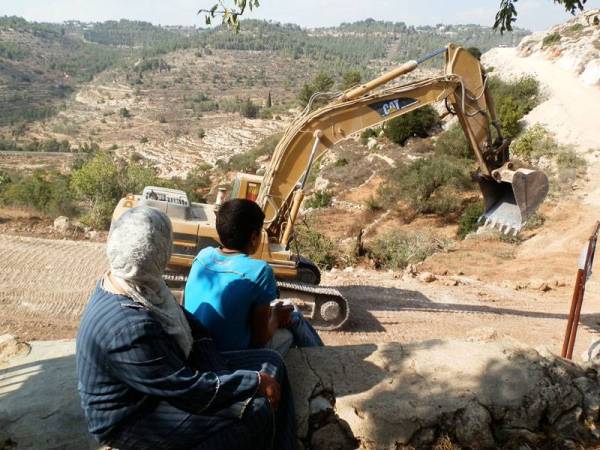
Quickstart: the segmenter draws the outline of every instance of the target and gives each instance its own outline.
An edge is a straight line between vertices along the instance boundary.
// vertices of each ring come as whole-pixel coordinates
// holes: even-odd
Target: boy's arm
[[[253,346],[258,347],[263,347],[268,343],[279,327],[278,315],[270,309],[270,302],[278,297],[278,290],[274,274],[270,266],[266,264],[255,281],[255,288],[254,305],[251,312],[251,320],[252,342]]]

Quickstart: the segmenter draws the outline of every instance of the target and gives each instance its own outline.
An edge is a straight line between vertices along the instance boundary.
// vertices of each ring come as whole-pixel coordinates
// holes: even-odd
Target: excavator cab
[[[237,173],[232,183],[229,199],[239,198],[256,201],[259,193],[262,182],[262,176],[243,173]]]

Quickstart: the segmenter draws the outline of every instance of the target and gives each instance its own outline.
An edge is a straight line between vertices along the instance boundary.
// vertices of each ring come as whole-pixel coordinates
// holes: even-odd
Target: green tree
[[[269,91],[266,103],[266,108],[271,108],[272,106],[272,100],[271,91]]]
[[[411,137],[417,136],[420,137],[427,137],[430,129],[439,122],[439,117],[436,111],[430,106],[425,106],[393,119],[386,123],[384,130],[385,135],[391,140],[396,143],[402,145]]]
[[[482,53],[480,49],[476,47],[470,47],[467,49],[469,53],[470,53],[476,58],[479,60],[481,59]]]
[[[429,157],[415,160],[404,164],[390,171],[386,177],[386,181],[379,192],[382,199],[389,207],[393,207],[400,200],[405,200],[417,213],[428,213],[445,214],[459,210],[460,202],[455,194],[455,190],[465,190],[473,185],[469,173],[469,165],[463,160],[452,158]]]
[[[298,96],[298,98],[302,106],[306,106],[309,102],[311,97],[316,93],[325,93],[331,90],[335,83],[334,79],[329,75],[320,71],[310,83],[305,83],[302,88]],[[324,104],[324,100],[321,99],[314,103],[317,106]]]
[[[72,215],[75,211],[75,207],[73,201],[73,196],[69,188],[68,177],[57,172],[48,172],[41,170],[35,170],[32,174],[21,177],[14,180],[6,179],[6,183],[4,187],[0,186],[0,197],[3,203],[11,205],[15,205],[32,208],[39,212],[53,216],[60,215]]]
[[[118,166],[112,156],[106,152],[99,152],[92,158],[84,163],[82,167],[72,173],[71,182],[71,186],[76,193],[84,199],[92,203],[101,200],[112,200],[120,198],[121,191],[118,180],[120,173]]]
[[[346,90],[350,88],[360,84],[362,80],[362,77],[360,72],[356,70],[350,70],[345,72],[342,76],[342,80],[340,84],[340,90]]]

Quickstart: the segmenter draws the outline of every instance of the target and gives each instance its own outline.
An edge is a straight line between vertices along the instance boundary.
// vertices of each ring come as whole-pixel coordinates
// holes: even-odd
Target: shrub
[[[466,50],[472,55],[479,60],[481,59],[482,53],[480,49],[476,47],[471,47]]]
[[[439,123],[439,117],[436,111],[430,105],[425,107],[415,110],[387,122],[384,129],[385,135],[392,141],[398,144],[403,145],[411,137],[417,136],[422,137],[427,137],[430,129],[435,125]]]
[[[294,239],[300,254],[308,258],[318,266],[323,269],[330,269],[336,265],[340,257],[338,249],[334,241],[314,229],[309,221],[295,225],[295,237]]]
[[[577,155],[577,154],[572,148],[562,148],[560,152],[556,156],[555,160],[557,168],[557,173],[558,183],[563,184],[571,184],[581,175],[585,174],[587,164],[585,159]]]
[[[140,143],[144,144],[149,142],[149,140],[146,136],[142,136],[140,139]]]
[[[367,254],[375,263],[376,267],[388,269],[404,269],[410,264],[415,264],[424,260],[435,253],[446,250],[450,245],[450,241],[427,233],[417,232],[414,233],[394,230],[387,233],[373,241],[368,245]]]
[[[473,186],[469,173],[469,166],[468,161],[451,158],[440,158],[434,157],[419,159],[402,165],[388,172],[385,182],[379,192],[381,199],[390,207],[394,206],[400,199],[406,201],[417,213],[427,213],[444,214],[457,211],[460,206],[460,201],[455,194],[455,190],[463,190]]]
[[[70,215],[75,212],[75,208],[72,195],[69,189],[68,177],[57,172],[48,172],[41,170],[36,170],[32,174],[21,177],[13,181],[9,177],[4,177],[4,188],[0,184],[2,202],[9,205],[27,207],[32,208],[38,211],[52,216],[61,215]]]
[[[73,190],[78,196],[92,204],[102,201],[112,201],[116,202],[121,196],[122,192],[118,180],[120,174],[117,164],[109,154],[105,152],[99,152],[92,158],[85,162],[80,169],[73,171],[71,178],[71,186]]]
[[[197,136],[198,134],[198,138],[203,139],[206,137],[206,133],[204,129],[202,128],[201,127],[198,131]]]
[[[585,174],[587,164],[585,159],[581,157],[570,147],[558,144],[552,133],[539,124],[537,124],[524,132],[511,146],[511,150],[514,155],[526,161],[532,165],[537,165],[544,159],[553,163],[555,171],[555,175],[551,180],[554,189],[559,189],[565,185],[570,185],[580,176]]]
[[[447,130],[440,134],[435,141],[435,151],[439,156],[437,157],[450,157],[474,159],[473,153],[468,143],[465,135],[460,124],[456,123]]]
[[[576,23],[566,28],[565,32],[569,34],[577,34],[581,32],[584,28],[583,24],[579,23]]]
[[[130,160],[133,162],[139,162],[144,160],[144,156],[141,154],[137,152],[133,152],[130,156]]]
[[[461,216],[459,220],[459,227],[457,231],[457,238],[463,239],[470,233],[476,231],[479,225],[478,224],[479,217],[484,213],[484,207],[482,203],[475,203],[468,206],[464,211]]]
[[[323,72],[321,72],[315,76],[315,78],[309,83],[304,84],[298,96],[301,106],[305,107],[309,102],[313,94],[320,92],[324,93],[329,92],[334,85],[335,82],[331,76]],[[320,99],[312,105],[316,107],[321,106],[325,103],[325,99]]]
[[[248,118],[254,119],[258,116],[259,108],[259,106],[255,104],[249,99],[248,99],[240,105],[240,113],[243,117]]]
[[[383,205],[382,205],[380,200],[377,196],[371,195],[364,201],[366,208],[370,211],[378,211],[383,209]]]
[[[548,47],[558,43],[561,39],[561,35],[559,33],[555,32],[544,37],[544,38],[542,42],[542,48]]]
[[[558,148],[557,144],[551,133],[545,128],[539,124],[535,124],[520,135],[511,145],[510,149],[512,154],[528,162],[535,162],[542,157],[552,157],[557,154]]]
[[[195,202],[204,201],[204,194],[203,190],[205,190],[211,186],[211,181],[209,173],[211,166],[204,164],[202,164],[189,171],[185,179],[183,180],[179,180],[174,187],[178,189],[184,190],[187,194],[190,201]]]
[[[496,110],[503,133],[506,137],[513,138],[520,132],[521,128],[519,121],[537,105],[539,101],[539,83],[534,77],[524,77],[514,82],[505,82],[494,76],[488,83],[489,89],[496,105]]]
[[[376,129],[371,128],[367,128],[360,134],[361,144],[366,145],[371,137],[378,137],[379,133]]]
[[[119,195],[113,199],[117,200],[128,193],[140,194],[145,186],[160,184],[155,167],[141,163],[133,164],[121,163],[119,169]]]
[[[502,132],[507,137],[514,137],[518,135],[522,128],[519,122],[525,115],[527,113],[525,105],[524,105],[517,100],[511,97],[506,97],[497,102],[496,108],[499,119]]]
[[[129,118],[131,117],[131,113],[130,112],[127,108],[124,107],[119,110],[119,115],[124,118]]]
[[[166,123],[167,121],[165,116],[163,115],[162,114],[159,118],[159,123]]]
[[[306,208],[324,208],[330,206],[333,197],[333,193],[329,191],[325,190],[320,190],[315,192],[311,198],[306,201]]]
[[[263,108],[259,110],[259,112],[258,117],[261,119],[272,119],[273,117],[272,110],[268,108]]]
[[[360,72],[356,70],[350,70],[345,72],[342,76],[342,80],[340,84],[340,90],[346,90],[352,87],[359,85],[362,81],[362,77]]]

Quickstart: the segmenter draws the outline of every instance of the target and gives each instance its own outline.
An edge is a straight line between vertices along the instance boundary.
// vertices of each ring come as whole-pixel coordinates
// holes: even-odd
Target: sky
[[[491,25],[501,0],[293,0],[260,0],[261,6],[246,17],[289,23],[295,23],[305,27],[334,26],[344,22],[350,22],[370,18],[381,20],[402,21],[410,25],[420,25],[472,23]],[[164,25],[192,25],[203,26],[203,17],[196,14],[199,8],[210,8],[217,0],[0,0],[0,15],[17,15],[33,21],[58,22],[71,19],[89,22],[124,18],[134,20],[141,20]],[[566,20],[571,16],[559,5],[555,5],[552,0],[520,0],[517,4],[519,14],[517,25],[533,31],[539,31]],[[600,8],[600,0],[587,0],[586,9]],[[231,5],[234,0],[223,0]]]

